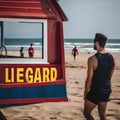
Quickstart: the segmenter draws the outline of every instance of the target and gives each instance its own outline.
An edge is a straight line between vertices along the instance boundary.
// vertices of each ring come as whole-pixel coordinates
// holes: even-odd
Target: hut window
[[[1,44],[2,35],[1,37],[2,30],[1,29],[1,25],[0,27],[0,42]]]
[[[25,19],[3,19],[3,26],[2,24],[3,30],[3,39],[0,40],[1,45],[0,58],[0,64],[5,58],[4,62],[8,62],[13,63],[13,62],[18,63],[39,63],[47,63],[47,20],[43,20]],[[0,31],[0,36],[2,36],[2,31]]]

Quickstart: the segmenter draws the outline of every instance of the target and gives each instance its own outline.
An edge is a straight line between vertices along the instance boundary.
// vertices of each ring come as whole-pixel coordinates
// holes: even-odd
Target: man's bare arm
[[[96,60],[94,56],[93,56],[89,58],[87,63],[88,63],[87,76],[85,83],[84,97],[85,98],[87,93],[88,93],[89,90],[91,85],[93,74],[95,67],[95,62],[96,64],[95,60]]]

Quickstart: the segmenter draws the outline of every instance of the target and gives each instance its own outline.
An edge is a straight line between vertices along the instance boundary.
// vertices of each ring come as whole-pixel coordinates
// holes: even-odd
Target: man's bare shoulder
[[[88,66],[91,67],[89,66],[93,67],[94,71],[97,67],[97,59],[95,55],[94,55],[88,58]]]
[[[95,55],[94,55],[88,58],[89,63],[90,62],[95,62],[97,60]]]

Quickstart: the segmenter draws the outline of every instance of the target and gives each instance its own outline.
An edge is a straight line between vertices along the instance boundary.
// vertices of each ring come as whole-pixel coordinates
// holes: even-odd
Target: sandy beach
[[[68,52],[69,53],[65,53],[66,74],[67,88],[68,102],[60,102],[42,103],[34,104],[21,106],[17,106],[4,108],[0,109],[5,116],[6,116],[7,120],[85,120],[85,119],[82,113],[83,111],[83,107],[84,103],[83,98],[84,85],[86,76],[87,68],[87,58],[94,54],[93,53],[87,54],[89,53],[79,53],[76,60],[73,60],[73,56]],[[107,117],[108,120],[120,120],[120,53],[112,53],[116,60],[116,66],[115,71],[112,78],[112,93],[110,97],[110,101],[109,101],[106,113]],[[99,120],[97,109],[97,107],[92,113],[95,118],[95,120]]]

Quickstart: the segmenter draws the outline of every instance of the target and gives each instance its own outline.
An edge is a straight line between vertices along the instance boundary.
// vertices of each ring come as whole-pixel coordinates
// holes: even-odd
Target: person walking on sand
[[[74,61],[76,59],[76,55],[78,55],[78,50],[76,46],[72,49],[72,54],[74,58]]]
[[[34,57],[34,51],[33,44],[30,44],[30,48],[29,46],[28,51],[29,57]]]
[[[98,33],[96,33],[94,41],[94,48],[97,52],[96,54],[88,58],[88,64],[87,77],[85,82],[84,97],[84,111],[83,113],[86,119],[89,120],[94,120],[94,118],[91,114],[92,110],[98,105],[98,110],[100,118],[100,120],[106,120],[105,112],[106,110],[108,100],[112,90],[111,89],[111,79],[115,66],[115,61],[113,57],[110,53],[106,52],[105,51],[105,46],[107,39],[107,38],[104,34]]]

